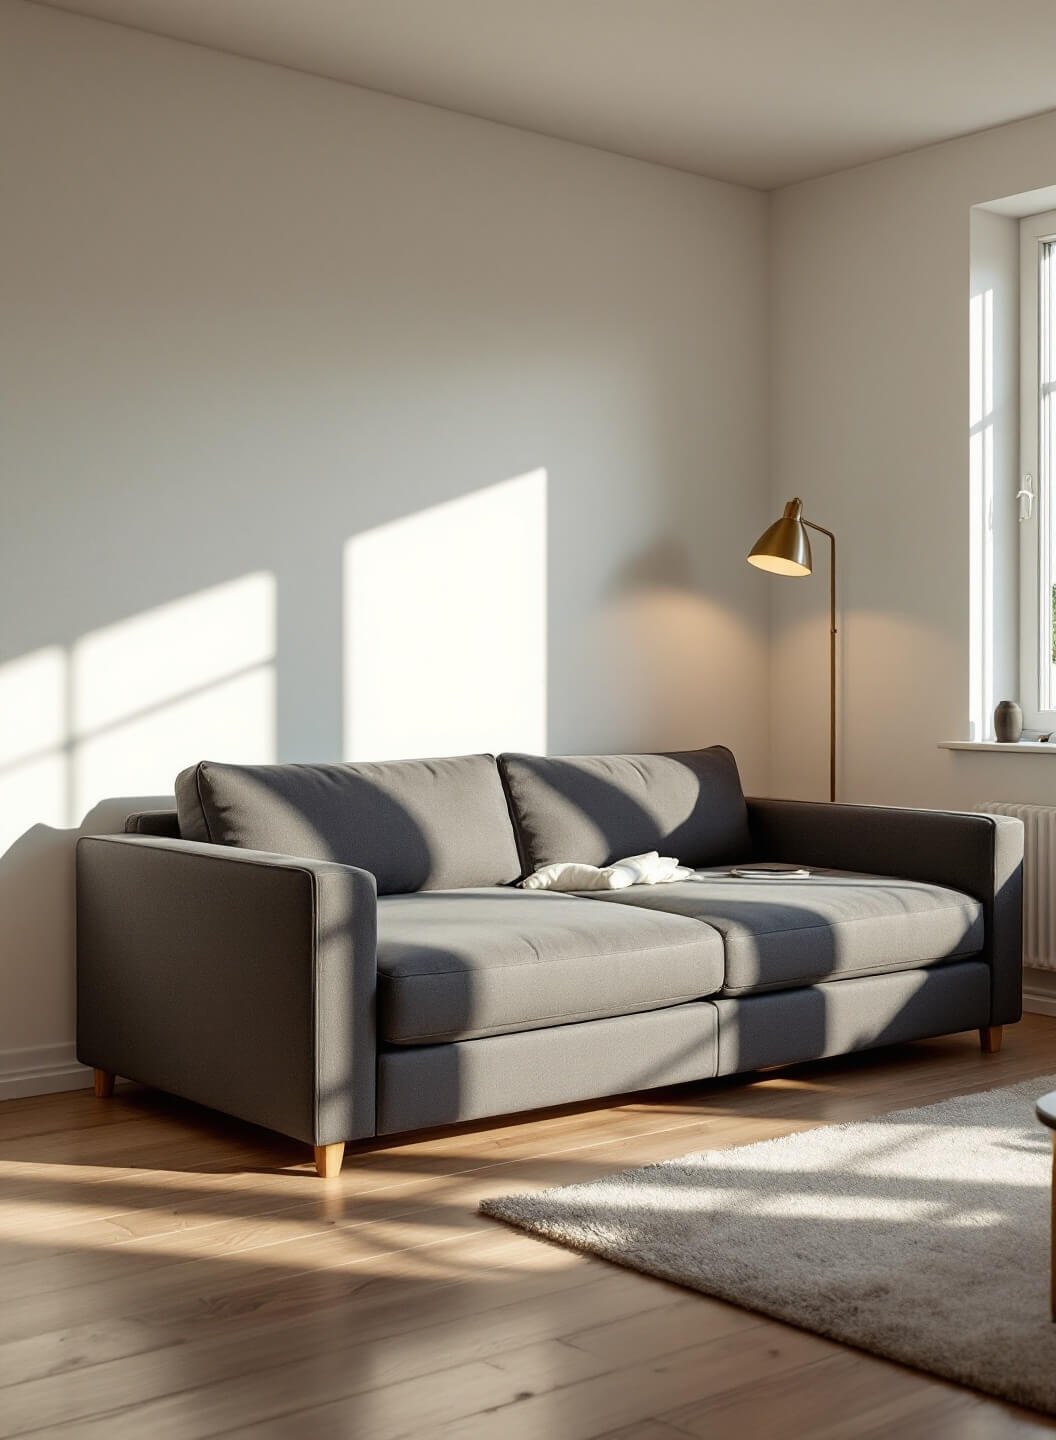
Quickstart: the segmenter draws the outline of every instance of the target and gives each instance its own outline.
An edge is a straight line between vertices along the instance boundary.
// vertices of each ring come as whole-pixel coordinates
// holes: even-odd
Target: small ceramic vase
[[[1003,700],[996,707],[994,714],[994,730],[997,741],[1003,743],[1015,743],[1021,739],[1023,728],[1023,714],[1021,708],[1015,701]]]

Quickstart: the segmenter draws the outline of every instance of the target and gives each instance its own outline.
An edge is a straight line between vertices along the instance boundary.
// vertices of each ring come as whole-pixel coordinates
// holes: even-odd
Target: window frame
[[[1047,339],[1050,359],[1054,352],[1048,328],[1056,323],[1056,209],[1023,218],[1020,222],[1020,431],[1019,459],[1020,513],[1019,535],[1020,603],[1020,691],[1025,726],[1046,732],[1056,729],[1056,666],[1052,658],[1053,629],[1052,588],[1056,573],[1056,537],[1052,531],[1056,497],[1056,454],[1042,440],[1041,345]],[[1040,282],[1045,245],[1054,245],[1047,264],[1052,267],[1047,301]],[[1027,517],[1023,490],[1032,489],[1034,497]],[[1056,407],[1056,374],[1046,383]]]

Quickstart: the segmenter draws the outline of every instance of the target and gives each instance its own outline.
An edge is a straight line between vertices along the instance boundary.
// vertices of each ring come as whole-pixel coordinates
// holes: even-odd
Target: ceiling
[[[63,9],[730,181],[768,189],[1056,108],[1056,5],[1050,0],[764,0],[41,0]]]

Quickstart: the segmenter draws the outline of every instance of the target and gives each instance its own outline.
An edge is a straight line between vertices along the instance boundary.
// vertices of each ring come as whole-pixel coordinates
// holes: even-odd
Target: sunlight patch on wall
[[[377,759],[512,749],[546,750],[547,616],[547,473],[540,469],[351,537],[344,551],[344,752],[347,759]]]
[[[99,800],[112,796],[170,794],[177,771],[202,757],[264,763],[275,758],[275,580],[270,574],[256,573],[188,596],[87,634],[68,648],[53,645],[0,666],[0,854],[33,826],[74,827]]]
[[[85,635],[72,646],[73,678],[73,725],[76,733],[93,732],[272,661],[275,653],[275,580],[269,573],[254,573],[182,598]]]
[[[75,747],[72,815],[78,819],[105,796],[170,794],[178,771],[203,758],[251,764],[275,760],[275,684],[272,666],[262,666],[231,681],[215,683],[207,689],[184,699],[175,699],[147,715],[134,718],[79,741]]]
[[[78,818],[106,795],[168,794],[179,769],[201,758],[260,763],[275,759],[275,690],[274,667],[276,624],[275,579],[268,573],[254,573],[183,598],[86,635],[72,649],[72,710],[75,747],[72,808]]]
[[[61,646],[49,646],[0,666],[0,854],[35,822],[58,826],[66,822],[67,788],[67,758],[62,748],[67,728],[67,657]]]

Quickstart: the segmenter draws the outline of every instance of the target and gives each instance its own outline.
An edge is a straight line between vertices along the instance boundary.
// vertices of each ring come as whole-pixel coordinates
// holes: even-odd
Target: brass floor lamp
[[[830,801],[835,801],[837,764],[836,735],[837,632],[836,615],[836,540],[832,531],[803,518],[803,501],[796,496],[786,504],[783,515],[762,534],[748,555],[748,562],[759,568],[781,575],[804,576],[812,572],[812,554],[807,528],[812,529],[828,537],[830,546]]]

